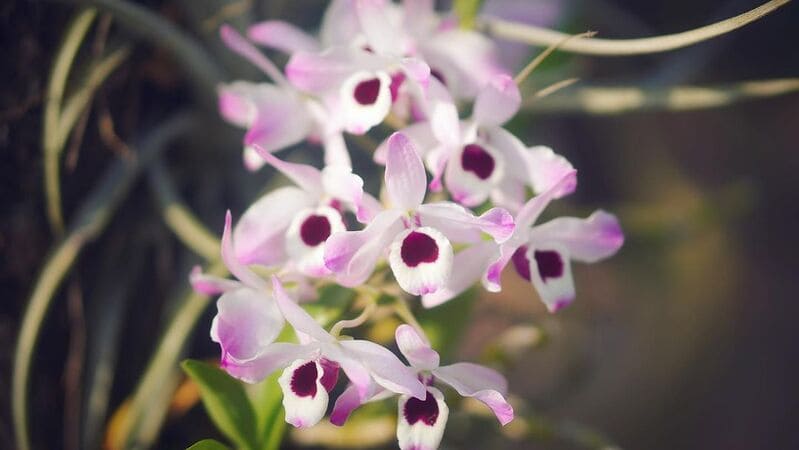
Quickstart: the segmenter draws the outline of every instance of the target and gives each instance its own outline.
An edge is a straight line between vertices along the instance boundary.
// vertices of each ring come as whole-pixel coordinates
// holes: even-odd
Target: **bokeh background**
[[[621,253],[604,263],[574,266],[579,299],[555,317],[545,312],[532,288],[508,270],[502,294],[476,294],[468,325],[450,355],[487,360],[504,367],[525,422],[500,431],[492,422],[480,427],[455,414],[443,443],[446,448],[592,448],[609,441],[626,449],[799,448],[799,348],[795,325],[799,310],[796,255],[799,251],[799,96],[790,94],[706,109],[677,111],[661,106],[615,114],[590,114],[572,109],[556,111],[542,103],[515,118],[509,127],[529,144],[547,144],[568,158],[579,171],[579,191],[547,213],[586,215],[598,207],[617,213],[628,237]],[[95,448],[99,440],[83,441],[88,426],[96,436],[106,436],[108,419],[133,391],[165,325],[179,305],[172,299],[186,287],[189,268],[202,260],[182,246],[164,223],[149,172],[137,179],[100,236],[86,247],[60,289],[42,327],[30,381],[30,417],[35,448]],[[70,222],[109,166],[134,154],[148,132],[183,110],[193,113],[192,130],[169,145],[158,164],[170,174],[176,191],[211,231],[220,232],[226,208],[239,215],[275,175],[269,169],[250,175],[241,167],[240,132],[222,123],[213,104],[214,92],[194,90],[194,76],[167,48],[142,41],[118,21],[101,14],[83,46],[71,82],[82,77],[93,59],[109,48],[130,45],[130,53],[102,86],[64,148],[61,183],[66,223]],[[69,21],[79,7],[68,2],[6,2],[0,5],[0,158],[0,448],[14,449],[10,410],[10,376],[20,320],[38,273],[57,240],[47,224],[43,187],[42,120],[48,73]],[[580,76],[581,83],[551,96],[552,103],[586,85],[636,87],[653,93],[677,85],[717,86],[740,81],[796,77],[799,72],[799,6],[791,3],[761,21],[694,47],[652,56],[610,58],[556,54],[526,82],[531,90],[561,79]],[[597,30],[603,38],[643,37],[692,29],[751,9],[758,2],[739,0],[648,1],[618,0],[564,1],[488,0],[484,11],[574,32]],[[259,73],[219,44],[215,30],[223,20],[239,25],[262,18],[282,18],[309,28],[317,26],[326,1],[317,0],[227,2],[166,0],[140,2],[202,45],[225,72],[224,79],[258,79]],[[182,383],[161,430],[153,438],[153,448],[182,448],[201,438],[217,436],[190,387]],[[219,351],[207,337],[213,307],[203,312],[184,352],[193,357],[215,359]],[[353,148],[355,169],[367,175],[367,187],[378,187],[378,172],[365,151]],[[107,409],[87,426],[87,398],[101,384]],[[540,50],[513,45],[502,48],[510,66],[518,67]],[[286,152],[291,158],[319,162],[318,152],[297,147]],[[293,443],[320,442],[317,435],[293,435]]]

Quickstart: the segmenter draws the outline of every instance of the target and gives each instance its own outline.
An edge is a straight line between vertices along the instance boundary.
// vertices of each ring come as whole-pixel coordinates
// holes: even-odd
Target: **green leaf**
[[[350,307],[356,295],[355,291],[338,285],[330,284],[320,288],[318,294],[318,300],[305,306],[306,311],[323,327],[327,328],[333,325],[337,321],[341,319],[344,314]]]
[[[469,29],[474,28],[477,15],[482,5],[482,0],[454,0],[453,8],[459,20],[461,28]]]
[[[417,318],[434,347],[444,356],[450,355],[454,351],[463,333],[465,327],[469,322],[474,303],[477,297],[477,290],[473,288],[466,291],[450,301],[437,307],[417,312]]]
[[[286,429],[282,404],[282,392],[277,380],[282,372],[278,371],[252,388],[251,392],[251,396],[256,413],[258,426],[258,434],[260,437],[260,450],[275,450],[279,448]],[[284,341],[285,339],[278,339]]]
[[[205,439],[190,446],[185,450],[230,450],[229,447],[213,439]]]
[[[202,400],[208,414],[219,430],[240,448],[256,450],[258,441],[255,412],[242,384],[228,375],[222,370],[210,364],[194,360],[187,360],[182,363],[183,370],[199,385]]]

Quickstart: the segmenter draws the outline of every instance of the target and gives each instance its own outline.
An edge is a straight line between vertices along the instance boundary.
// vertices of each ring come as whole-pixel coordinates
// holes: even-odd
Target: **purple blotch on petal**
[[[358,83],[354,90],[354,97],[357,102],[362,105],[371,105],[376,102],[380,89],[380,85],[381,83],[379,78],[374,78]]]
[[[338,380],[339,370],[339,365],[332,361],[325,359],[321,359],[320,364],[323,369],[323,374],[320,380],[320,382],[325,389],[330,393],[336,385]]]
[[[331,233],[331,225],[327,217],[320,215],[311,215],[305,219],[300,228],[300,235],[304,243],[309,246],[314,247],[326,241]]]
[[[461,164],[464,170],[472,172],[480,179],[485,180],[489,178],[493,172],[495,167],[494,158],[480,146],[476,144],[470,144],[465,146],[461,158]]]
[[[512,260],[514,267],[519,275],[527,281],[531,281],[530,266],[529,264],[530,262],[526,255],[527,251],[527,246],[521,246],[516,250],[512,256]]]
[[[295,369],[291,379],[290,386],[293,393],[299,397],[315,397],[317,390],[316,382],[318,373],[316,363],[311,361]]]
[[[563,262],[559,254],[554,251],[536,251],[533,253],[537,264],[540,277],[542,281],[546,282],[548,278],[560,278],[563,274]]]
[[[435,240],[426,234],[412,230],[403,240],[401,250],[401,256],[404,263],[410,267],[415,267],[422,263],[431,263],[437,261],[439,250]]]
[[[405,74],[402,72],[398,72],[391,76],[391,82],[389,87],[391,95],[392,103],[396,101],[399,95],[399,90],[406,78]]]
[[[405,404],[403,412],[405,419],[410,425],[414,425],[417,421],[422,421],[425,425],[432,426],[436,423],[439,413],[439,408],[435,397],[427,390],[425,400],[419,400],[412,396]]]

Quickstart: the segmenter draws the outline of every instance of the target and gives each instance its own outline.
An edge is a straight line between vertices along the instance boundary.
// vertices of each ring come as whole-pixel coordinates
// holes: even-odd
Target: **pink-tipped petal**
[[[264,21],[251,26],[248,30],[248,37],[256,43],[282,51],[290,54],[298,51],[315,52],[319,50],[319,45],[316,39],[292,24],[281,21]]]
[[[349,385],[345,390],[338,398],[335,403],[329,419],[331,423],[337,426],[342,426],[350,416],[350,414],[362,404],[357,388],[353,385]]]
[[[325,244],[324,256],[326,267],[336,274],[336,280],[341,284],[348,287],[358,286],[366,281],[373,271],[377,261],[383,254],[394,238],[404,228],[400,219],[401,212],[394,210],[380,212],[363,230],[332,234]]]
[[[425,112],[430,123],[433,134],[439,142],[449,147],[454,147],[460,144],[461,131],[457,108],[449,92],[444,85],[440,83],[436,78],[429,79],[428,89],[425,98]]]
[[[411,141],[403,134],[396,132],[388,138],[388,150],[385,174],[386,191],[394,207],[403,210],[412,210],[421,205],[425,197],[427,180],[424,166],[420,157]]]
[[[212,340],[219,343],[222,348],[223,362],[228,358],[232,358],[238,361],[246,361],[254,359],[261,351],[274,341],[283,328],[284,320],[274,301],[264,292],[242,287],[225,293],[217,302],[217,314],[214,319],[214,326],[212,330]]]
[[[611,256],[617,252],[624,242],[624,235],[617,218],[614,215],[599,209],[586,219],[568,217],[558,218],[535,227],[532,232],[535,242],[554,242],[566,248],[571,258],[578,261],[589,263],[593,263]]]
[[[254,150],[268,163],[286,176],[310,195],[317,198],[323,193],[322,176],[321,172],[313,166],[302,164],[283,161],[266,151],[258,145],[253,145]]]
[[[503,73],[492,78],[480,91],[475,101],[473,116],[474,120],[479,124],[484,125],[500,125],[511,119],[515,115],[519,108],[521,103],[521,94],[512,77]]]
[[[563,176],[560,180],[547,190],[529,200],[521,209],[516,218],[516,227],[523,230],[530,227],[549,203],[570,186],[576,185],[577,170],[572,170]]]
[[[501,292],[501,276],[504,269],[510,261],[515,252],[520,245],[513,236],[510,240],[500,245],[498,254],[495,254],[495,258],[488,266],[482,280],[483,287],[490,292]],[[518,231],[518,223],[517,225],[517,233],[522,234],[527,234]]]
[[[304,310],[299,305],[289,298],[278,278],[273,275],[272,282],[274,297],[278,307],[286,320],[294,329],[307,335],[319,342],[324,343],[335,342],[335,339],[329,334]]]
[[[311,206],[318,200],[301,189],[294,187],[283,187],[275,190],[262,197],[250,206],[241,217],[233,231],[234,251],[237,260],[243,264],[258,264],[269,266],[284,262],[286,258],[285,247],[285,233],[295,216],[304,209]]]
[[[207,295],[218,295],[231,290],[236,289],[242,286],[241,283],[231,280],[217,277],[203,273],[201,266],[194,266],[190,274],[189,280],[192,287],[196,292]]]
[[[239,262],[236,251],[233,244],[231,234],[231,222],[232,220],[230,211],[226,211],[225,224],[221,245],[221,255],[224,263],[230,272],[244,284],[256,290],[264,290],[267,286],[266,282],[259,277],[247,267]]]
[[[314,93],[320,93],[337,87],[351,74],[359,68],[353,61],[351,49],[341,47],[333,47],[321,53],[299,52],[294,53],[286,65],[286,75],[291,84],[301,90]]]
[[[232,83],[219,85],[217,89],[218,95],[218,104],[219,112],[225,120],[239,127],[245,128],[251,125],[255,121],[257,114],[257,100],[259,96],[259,85],[257,84],[244,81],[237,81]]]
[[[452,202],[438,202],[419,206],[418,211],[422,224],[433,226],[440,229],[449,237],[460,242],[466,236],[477,234],[479,239],[480,232],[488,233],[498,244],[506,241],[512,234],[515,227],[512,215],[507,211],[501,208],[493,208],[482,215],[478,217],[465,208]],[[474,236],[464,242],[474,242]]]
[[[450,278],[444,287],[433,293],[422,296],[422,305],[426,308],[431,308],[449,301],[465,291],[479,281],[490,263],[492,258],[498,251],[497,245],[492,242],[480,242],[455,254],[453,264],[454,269]]]
[[[304,101],[292,91],[265,84],[258,89],[258,96],[253,99],[256,106],[256,117],[245,135],[244,142],[247,146],[260,146],[263,151],[271,153],[298,143],[307,138],[311,132],[313,125],[312,118]]]
[[[417,122],[399,131],[410,141],[421,157],[423,157],[439,143],[433,133],[429,122]],[[388,140],[384,140],[377,148],[373,156],[374,161],[379,164],[385,165],[388,153]]]
[[[340,341],[341,346],[351,355],[359,360],[369,371],[375,382],[386,389],[396,393],[422,398],[424,394],[424,386],[418,379],[415,372],[406,366],[388,349],[370,341],[362,340]]]
[[[507,382],[503,376],[494,370],[480,365],[469,363],[458,363],[441,367],[433,371],[435,376],[452,387],[461,395],[465,397],[473,397],[489,406],[503,426],[514,419],[514,410],[505,398],[507,390]]]
[[[273,62],[267,58],[253,45],[232,27],[228,25],[222,25],[220,28],[220,35],[222,40],[229,48],[249,61],[269,76],[274,82],[286,86],[287,82],[282,73]]]
[[[403,71],[407,78],[421,87],[423,92],[427,90],[431,74],[431,69],[423,60],[416,58],[403,58],[401,61],[401,66]]]
[[[400,350],[414,368],[422,370],[431,370],[437,368],[440,362],[439,354],[435,350],[431,348],[429,341],[418,331],[413,326],[406,324],[398,326],[395,332],[395,339]]]

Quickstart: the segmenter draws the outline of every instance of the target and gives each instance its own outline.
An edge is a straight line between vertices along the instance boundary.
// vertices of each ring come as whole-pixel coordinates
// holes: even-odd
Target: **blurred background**
[[[796,255],[799,250],[799,97],[796,93],[734,102],[710,108],[686,107],[665,101],[674,86],[694,85],[724,90],[738,82],[798,77],[799,5],[790,4],[763,19],[727,35],[684,49],[650,56],[596,57],[557,53],[526,81],[529,92],[565,78],[580,77],[580,83],[533,103],[508,126],[529,145],[546,144],[568,158],[579,171],[579,190],[546,213],[586,216],[599,207],[618,214],[628,240],[618,255],[600,264],[574,266],[578,300],[558,315],[547,314],[531,286],[507,270],[501,294],[478,293],[457,307],[470,321],[451,343],[449,357],[488,361],[506,371],[521,420],[501,430],[489,420],[472,418],[469,405],[452,415],[442,448],[598,448],[612,444],[626,449],[798,448],[799,348],[794,330],[799,307]],[[112,437],[166,330],[176,317],[195,317],[179,334],[173,357],[218,358],[218,349],[207,337],[214,306],[186,294],[188,271],[214,249],[199,235],[199,250],[189,251],[170,230],[188,207],[213,234],[220,235],[226,208],[238,216],[274,178],[270,169],[250,175],[241,165],[241,132],[223,123],[216,113],[214,80],[264,79],[260,73],[220,44],[216,31],[223,22],[240,27],[267,18],[282,18],[311,30],[318,26],[325,0],[261,1],[166,0],[135,3],[162,21],[144,22],[122,3],[106,0],[87,32],[66,80],[66,97],[89,85],[88,107],[76,114],[69,133],[47,126],[48,80],[72,19],[90,2],[4,2],[1,6],[0,101],[0,387],[0,448],[15,448],[11,415],[11,375],[21,318],[47,258],[79,250],[42,321],[29,375],[29,418],[34,448],[117,448]],[[575,33],[594,29],[603,38],[645,37],[693,29],[749,10],[759,2],[734,0],[608,1],[487,0],[483,12]],[[201,438],[219,436],[197,402],[196,387],[186,383],[167,354],[163,371],[148,381],[159,388],[141,397],[153,410],[138,447],[183,448]],[[48,224],[43,148],[62,135],[60,183],[66,233],[61,235]],[[587,110],[575,99],[586,86],[636,88],[652,101],[623,110]],[[349,141],[356,169],[374,192],[379,185],[379,171],[359,142]],[[321,432],[291,434],[286,446],[353,445]],[[540,50],[516,44],[501,47],[507,65],[515,72]],[[319,164],[320,152],[297,146],[282,155]],[[394,447],[392,428],[379,447]]]

